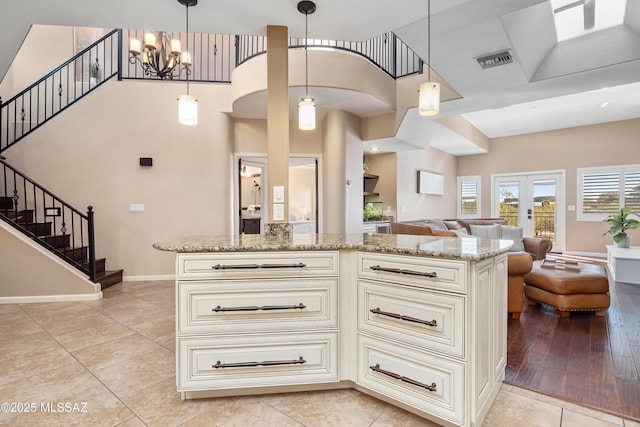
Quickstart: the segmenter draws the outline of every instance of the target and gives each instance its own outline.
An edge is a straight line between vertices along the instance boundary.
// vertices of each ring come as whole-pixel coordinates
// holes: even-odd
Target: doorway
[[[523,236],[532,237],[542,237],[551,239],[553,243],[552,252],[563,252],[565,231],[564,171],[554,171],[536,173],[493,176],[492,199],[492,216],[502,218],[511,226],[523,227]]]
[[[268,210],[269,202],[267,158],[263,156],[248,156],[237,157],[236,193],[237,223],[233,228],[240,234],[262,234],[264,229],[264,223],[268,222]],[[293,233],[318,233],[321,227],[319,185],[319,159],[315,157],[300,157],[289,158],[289,211],[286,220],[293,225]]]

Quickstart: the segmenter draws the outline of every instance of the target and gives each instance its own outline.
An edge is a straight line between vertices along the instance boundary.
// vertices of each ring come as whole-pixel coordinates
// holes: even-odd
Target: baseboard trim
[[[175,280],[175,275],[145,275],[143,276],[123,276],[123,281],[131,282],[142,281],[148,281],[171,280]]]
[[[103,298],[103,294],[101,291],[94,294],[80,294],[58,295],[49,295],[27,296],[4,297],[0,297],[0,304],[15,304],[32,303],[55,302],[64,302],[87,301],[99,300]]]

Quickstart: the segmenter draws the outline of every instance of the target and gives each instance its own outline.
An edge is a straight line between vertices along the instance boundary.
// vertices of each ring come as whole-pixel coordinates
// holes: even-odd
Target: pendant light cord
[[[188,54],[189,50],[189,14],[188,10],[189,6],[190,5],[186,4],[186,51]],[[189,70],[187,69],[186,77],[187,89],[187,95],[189,95]]]
[[[428,64],[427,62],[428,68],[428,81],[431,81],[431,65],[430,67],[431,59],[431,35],[430,37],[431,31],[431,11],[430,4],[431,0],[428,0]]]
[[[306,96],[308,99],[308,12],[306,12],[305,15],[305,86]]]

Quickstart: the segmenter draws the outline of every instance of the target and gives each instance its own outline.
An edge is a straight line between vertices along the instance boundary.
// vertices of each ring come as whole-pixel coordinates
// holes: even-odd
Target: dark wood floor
[[[508,359],[505,382],[640,421],[640,285],[617,285],[610,279],[611,305],[605,317],[599,317],[590,312],[574,312],[567,318],[559,318],[553,309],[543,306],[529,306],[525,301],[525,309],[519,320],[508,319]]]

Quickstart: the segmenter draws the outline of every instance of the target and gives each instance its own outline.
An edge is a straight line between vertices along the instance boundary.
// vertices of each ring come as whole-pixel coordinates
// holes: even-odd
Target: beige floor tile
[[[306,426],[368,426],[381,416],[388,407],[386,403],[354,390],[347,389],[343,390],[281,394],[265,401],[286,415],[295,420],[300,422]]]
[[[141,421],[138,417],[133,417],[121,423],[114,427],[146,427],[146,424]]]
[[[583,406],[567,401],[519,387],[511,386],[511,392],[521,395],[528,398],[548,403],[555,406],[568,409],[585,415],[594,418],[601,420],[604,422],[622,425],[622,421],[620,417],[604,412]]]
[[[165,348],[175,353],[176,349],[176,340],[175,333],[172,333],[172,334],[165,336],[160,337],[155,339],[154,341]]]
[[[163,317],[143,322],[138,324],[130,325],[130,328],[138,332],[148,338],[154,340],[158,338],[170,335],[175,335],[175,317],[173,314],[168,316]]]
[[[39,413],[41,403],[52,402],[65,402],[71,396],[81,395],[86,391],[102,385],[96,378],[74,359],[70,358],[63,363],[50,365],[48,370],[33,374],[0,386],[0,394],[3,402],[27,402],[36,404]],[[7,421],[21,415],[16,413],[0,413],[0,420]],[[21,374],[29,374],[28,371]]]
[[[619,422],[613,423],[605,421],[601,419],[591,417],[582,413],[572,411],[567,409],[563,409],[562,414],[562,420],[561,427],[618,427],[623,425],[621,418]]]
[[[176,390],[175,378],[173,377],[152,386],[144,388],[133,394],[121,398],[124,403],[135,412],[140,419],[146,424],[150,426],[177,426],[196,416],[200,413],[218,405],[219,399],[211,399],[181,400],[180,395]]]
[[[57,314],[79,313],[88,309],[84,304],[76,302],[45,302],[41,303],[30,303],[20,304],[20,307],[26,312],[30,314],[35,318],[39,316],[43,316]]]
[[[0,304],[0,316],[7,313],[19,312],[23,312],[23,311],[18,304]]]
[[[101,344],[114,340],[135,334],[135,331],[121,324],[115,322],[72,331],[56,337],[56,340],[68,350],[72,352]]]
[[[512,427],[516,425],[519,427],[560,427],[562,409],[548,403],[528,398],[518,394],[501,390],[489,411],[483,424],[484,427]]]
[[[40,374],[48,371],[55,367],[73,364],[80,366],[74,358],[57,343],[49,345],[49,342],[42,342],[43,351],[39,352],[17,353],[8,354],[3,352],[0,358],[2,369],[0,376],[0,385],[11,383],[18,380]]]
[[[16,320],[8,321],[0,320],[0,346],[6,342],[36,333],[44,332],[44,329],[37,323],[27,316],[27,318],[21,318]]]
[[[152,352],[132,355],[117,362],[98,368],[92,369],[93,374],[115,394],[120,397],[132,394],[143,388],[147,387],[167,379],[175,377],[175,354],[157,345],[158,348]]]
[[[123,337],[89,347],[84,348],[72,352],[78,359],[82,363],[88,368],[93,370],[98,369],[127,360],[137,355],[152,354],[158,351],[167,351],[163,347],[143,336],[137,333]]]
[[[204,427],[233,426],[270,427],[274,426],[283,427],[303,427],[303,425],[270,406],[260,401],[250,398],[243,398],[236,397],[230,398],[219,399],[215,407],[206,410],[185,422],[180,426],[189,427]]]
[[[36,426],[109,426],[118,425],[136,416],[127,407],[102,385],[77,393],[70,394],[62,398],[49,399],[38,405],[39,409],[36,413],[20,415],[11,420],[15,425]]]
[[[382,415],[373,423],[371,427],[438,427],[441,425],[428,420],[403,410],[392,406],[389,406]]]
[[[158,305],[137,299],[133,298],[134,299],[128,299],[114,307],[108,307],[108,316],[113,319],[125,325],[130,326],[146,322],[152,319],[157,319],[173,315],[173,311],[171,311]],[[97,310],[105,313],[105,308],[100,306]]]
[[[34,319],[46,330],[55,337],[67,334],[74,331],[77,331],[79,327],[85,328],[94,327],[98,327],[115,322],[114,320],[95,310],[90,309],[86,309],[76,313],[72,312],[68,313],[54,313],[48,312],[38,315],[34,315]]]

